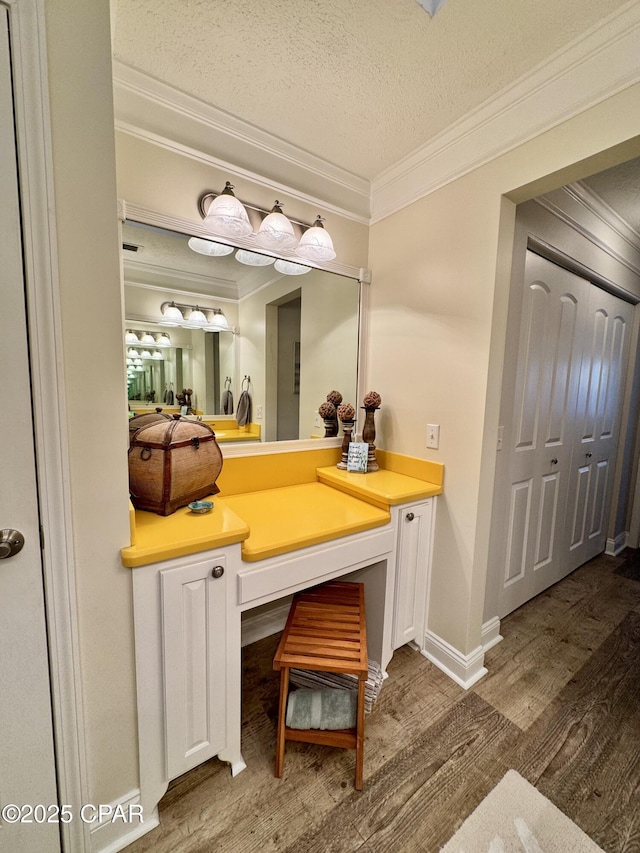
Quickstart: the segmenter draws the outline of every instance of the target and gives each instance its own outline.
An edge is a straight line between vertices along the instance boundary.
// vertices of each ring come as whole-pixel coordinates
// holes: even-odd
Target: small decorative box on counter
[[[141,428],[131,437],[129,453],[129,481],[131,500],[136,509],[147,510],[165,516],[192,502],[219,492],[216,482],[222,468],[222,454],[216,440],[214,431],[204,423],[191,420],[176,415],[170,420],[163,420]]]

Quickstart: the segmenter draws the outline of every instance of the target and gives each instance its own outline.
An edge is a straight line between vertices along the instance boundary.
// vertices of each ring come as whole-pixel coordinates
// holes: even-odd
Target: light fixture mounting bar
[[[203,219],[206,217],[209,206],[214,199],[221,194],[211,191],[207,191],[201,195],[198,201],[198,209],[200,214]],[[245,202],[241,199],[238,199],[243,205],[246,208],[256,212],[264,219],[271,211]],[[310,228],[312,223],[303,222],[287,216],[291,223],[298,226],[303,232]],[[208,239],[214,239],[212,237]]]

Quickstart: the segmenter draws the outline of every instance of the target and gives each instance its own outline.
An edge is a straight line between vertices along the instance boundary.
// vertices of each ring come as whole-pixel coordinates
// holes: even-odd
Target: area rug
[[[503,778],[466,820],[442,850],[442,853],[604,853],[601,849],[572,821],[514,770],[509,770]]]

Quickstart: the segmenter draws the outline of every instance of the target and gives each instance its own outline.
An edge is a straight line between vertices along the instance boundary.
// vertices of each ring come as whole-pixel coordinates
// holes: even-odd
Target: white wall
[[[70,459],[71,523],[76,566],[85,729],[90,803],[108,803],[138,785],[137,738],[131,584],[130,571],[121,565],[119,550],[129,543],[126,392],[122,338],[123,320],[120,274],[110,54],[109,0],[86,3],[76,0],[46,0],[46,17],[55,207],[51,214],[56,226],[63,339],[65,385],[60,390],[62,406],[66,409],[67,437]],[[102,389],[98,398],[92,401],[90,392],[94,386]]]

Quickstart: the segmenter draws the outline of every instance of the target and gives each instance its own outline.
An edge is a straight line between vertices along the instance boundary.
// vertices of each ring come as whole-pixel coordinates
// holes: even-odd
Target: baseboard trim
[[[628,545],[629,533],[630,532],[626,531],[619,534],[614,539],[608,538],[606,541],[605,553],[608,555],[615,556],[619,555]]]
[[[140,790],[136,789],[106,805],[82,806],[86,811],[85,820],[91,823],[90,836],[90,845],[91,853],[117,853],[159,825],[159,816],[157,807],[149,817],[141,813]]]
[[[500,633],[500,619],[496,616],[484,623],[481,630],[481,645],[484,652],[491,648],[503,640],[502,636]]]
[[[466,656],[433,632],[426,631],[424,648],[421,653],[459,685],[465,689],[469,689],[486,674],[487,670],[484,666],[484,647],[479,646]]]
[[[258,641],[283,630],[289,613],[291,599],[290,597],[283,603],[278,602],[278,606],[269,608],[255,614],[243,616],[241,631],[241,643],[242,647]]]

